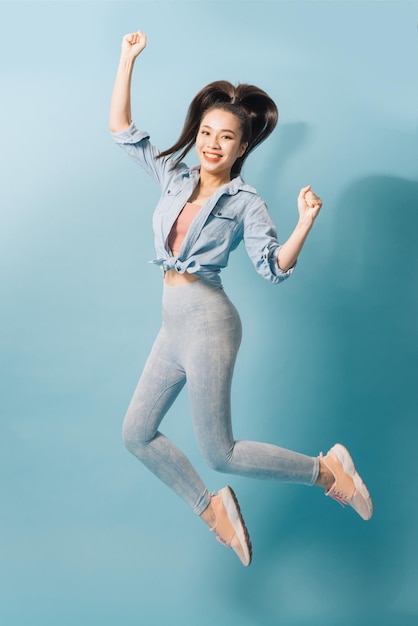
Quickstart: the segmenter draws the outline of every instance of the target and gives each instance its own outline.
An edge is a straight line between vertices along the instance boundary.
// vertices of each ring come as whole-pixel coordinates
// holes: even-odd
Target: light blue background
[[[6,626],[259,625],[312,626],[408,626],[418,619],[417,480],[417,205],[417,2],[262,2],[4,2],[0,3],[1,133],[0,321],[1,325],[0,540],[0,622]],[[124,450],[120,436],[121,421],[160,321],[160,271],[146,262],[153,257],[151,215],[159,191],[112,143],[107,128],[108,108],[122,35],[140,27],[150,41],[136,69],[133,85],[133,111],[136,122],[151,132],[155,144],[165,148],[178,136],[190,98],[206,83],[219,78],[259,84],[278,102],[281,117],[277,131],[249,160],[243,175],[266,199],[284,240],[296,222],[295,200],[300,187],[310,183],[323,198],[324,207],[291,280],[275,288],[256,275],[243,250],[236,251],[224,276],[224,285],[241,312],[245,335],[237,367],[233,397],[236,436],[271,441],[314,456],[340,439],[349,447],[375,498],[376,516],[367,524],[308,487],[259,482],[220,475],[203,466],[192,435],[185,393],[165,421],[165,429],[187,452],[212,490],[229,482],[237,492],[254,543],[254,560],[249,570],[217,543],[190,510]]]

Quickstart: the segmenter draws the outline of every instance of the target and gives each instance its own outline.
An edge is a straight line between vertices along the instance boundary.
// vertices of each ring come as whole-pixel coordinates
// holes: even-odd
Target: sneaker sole
[[[222,501],[227,511],[229,519],[233,527],[237,537],[240,543],[246,558],[245,566],[251,565],[252,557],[252,546],[248,530],[243,519],[236,495],[235,494],[231,487],[227,486],[219,491],[219,495],[221,495]]]
[[[368,515],[362,519],[368,520],[373,516],[373,504],[368,490],[358,473],[350,454],[346,448],[341,444],[335,444],[331,450],[336,456],[342,465],[344,470],[353,480],[356,490],[363,498],[366,504],[368,511]]]

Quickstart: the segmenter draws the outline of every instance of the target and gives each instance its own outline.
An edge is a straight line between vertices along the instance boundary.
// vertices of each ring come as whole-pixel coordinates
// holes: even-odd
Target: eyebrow
[[[221,129],[220,132],[228,132],[234,135],[236,135],[236,134],[233,130],[229,129]],[[213,128],[209,125],[205,124],[206,125],[202,125],[202,128],[208,128],[212,129]]]

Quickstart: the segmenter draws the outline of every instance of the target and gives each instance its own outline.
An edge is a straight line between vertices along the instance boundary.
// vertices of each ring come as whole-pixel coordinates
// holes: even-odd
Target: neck
[[[200,186],[201,190],[210,191],[211,194],[217,189],[227,183],[230,182],[231,178],[229,172],[224,175],[213,175],[201,169],[200,174]]]

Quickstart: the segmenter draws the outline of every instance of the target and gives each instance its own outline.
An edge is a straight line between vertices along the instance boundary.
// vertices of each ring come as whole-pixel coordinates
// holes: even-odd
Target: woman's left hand
[[[307,218],[314,221],[319,213],[322,205],[322,200],[311,189],[310,184],[309,186],[302,188],[299,194],[297,204],[298,202],[298,207],[300,218]]]
[[[280,248],[278,253],[277,262],[280,269],[286,272],[293,267],[297,259],[315,219],[319,213],[323,201],[315,194],[311,190],[310,185],[301,189],[297,201],[299,213],[299,219],[296,227],[286,242]]]

